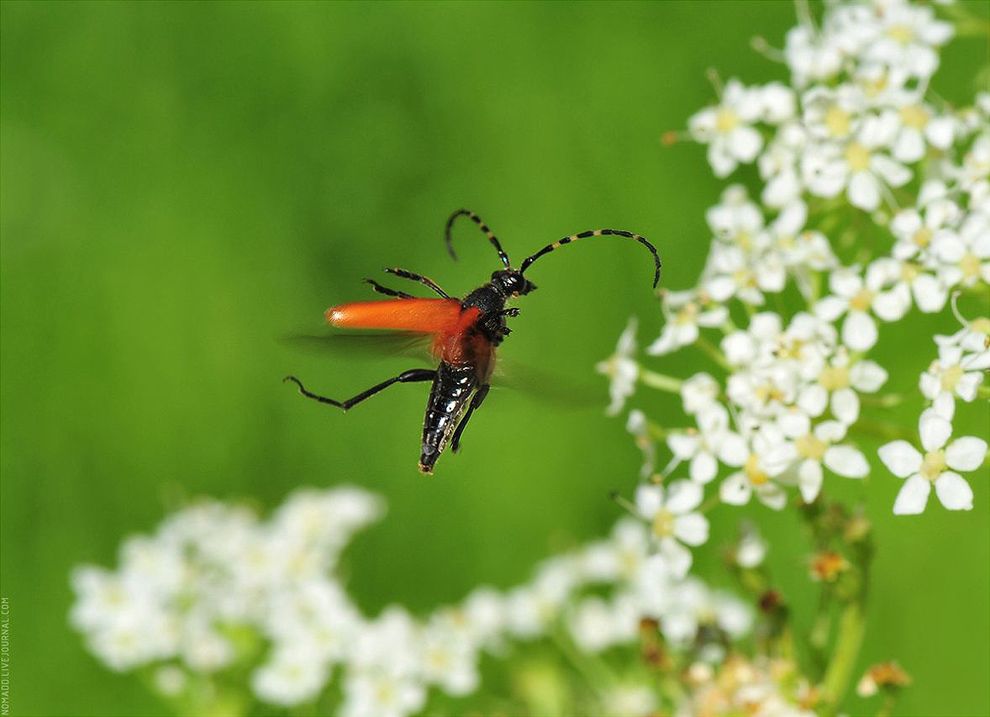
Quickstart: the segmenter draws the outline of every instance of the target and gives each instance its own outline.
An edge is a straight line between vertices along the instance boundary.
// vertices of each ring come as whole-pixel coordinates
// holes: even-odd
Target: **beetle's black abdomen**
[[[454,366],[441,361],[432,386],[427,406],[422,439],[422,449],[419,465],[420,470],[425,473],[431,473],[471,395],[479,383],[475,366]]]

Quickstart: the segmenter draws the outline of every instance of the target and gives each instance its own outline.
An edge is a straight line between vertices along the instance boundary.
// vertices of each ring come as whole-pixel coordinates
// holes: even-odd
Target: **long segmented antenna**
[[[452,227],[456,219],[461,216],[467,216],[474,222],[487,237],[496,250],[503,264],[506,268],[510,268],[510,261],[508,256],[502,248],[499,241],[492,231],[480,217],[472,211],[465,209],[459,209],[452,214],[446,222],[445,233],[445,240],[448,251],[453,259],[457,259],[452,243]]]
[[[524,273],[531,264],[541,257],[565,245],[584,238],[614,235],[633,239],[646,247],[652,254],[655,264],[655,271],[653,285],[655,289],[660,279],[662,263],[655,247],[643,236],[623,230],[607,229],[599,229],[582,232],[565,237],[546,246],[522,262],[519,272]]]

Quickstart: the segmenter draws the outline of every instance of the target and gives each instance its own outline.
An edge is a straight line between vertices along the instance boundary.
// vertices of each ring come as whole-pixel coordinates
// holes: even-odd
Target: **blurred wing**
[[[355,302],[332,307],[326,311],[326,320],[333,326],[340,328],[382,329],[430,334],[451,333],[457,326],[462,313],[460,301],[455,299],[425,299],[415,298],[384,301]]]
[[[427,334],[394,331],[396,332],[353,333],[295,334],[283,337],[281,343],[290,347],[308,352],[345,357],[382,358],[402,356],[433,362],[430,350],[431,336]]]
[[[607,390],[593,382],[593,376],[586,381],[546,370],[505,358],[499,353],[492,379],[493,386],[514,390],[538,403],[545,403],[560,408],[576,410],[597,408],[602,410],[608,403]]]

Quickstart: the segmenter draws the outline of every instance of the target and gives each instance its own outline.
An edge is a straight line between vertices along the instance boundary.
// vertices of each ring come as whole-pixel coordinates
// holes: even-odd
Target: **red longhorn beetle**
[[[509,299],[528,294],[538,288],[524,277],[526,270],[538,259],[562,246],[584,238],[603,236],[619,236],[634,239],[650,251],[655,261],[654,289],[660,280],[661,262],[655,247],[644,237],[624,230],[600,229],[570,235],[548,245],[524,260],[518,269],[514,269],[493,232],[474,212],[462,209],[453,213],[446,223],[445,238],[449,254],[456,260],[452,244],[452,227],[457,217],[466,216],[475,222],[496,250],[504,268],[493,273],[490,281],[461,299],[450,296],[431,279],[399,268],[385,268],[387,273],[424,284],[441,298],[420,298],[383,286],[371,279],[364,279],[376,292],[393,297],[397,300],[347,303],[327,309],[325,316],[330,325],[343,328],[385,329],[419,336],[431,340],[431,353],[439,362],[437,369],[409,369],[342,402],[312,393],[293,375],[283,380],[295,382],[303,396],[341,409],[345,411],[396,383],[432,381],[424,422],[419,470],[428,475],[449,441],[454,452],[458,451],[461,436],[473,412],[481,406],[490,389],[489,381],[494,368],[496,348],[510,332],[505,319],[519,315],[519,309],[504,307]]]

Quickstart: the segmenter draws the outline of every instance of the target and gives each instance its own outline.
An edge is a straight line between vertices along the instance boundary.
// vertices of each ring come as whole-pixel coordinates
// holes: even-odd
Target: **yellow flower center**
[[[914,29],[904,24],[897,24],[890,27],[887,32],[888,36],[903,45],[907,45],[911,43],[915,37]]]
[[[694,323],[695,318],[699,312],[698,305],[692,302],[685,305],[676,315],[675,322],[680,325],[684,325]]]
[[[844,388],[847,388],[850,384],[849,372],[848,367],[842,366],[830,366],[823,369],[819,377],[819,383],[828,391],[833,391]]]
[[[795,442],[795,448],[800,456],[804,458],[820,461],[824,455],[828,447],[826,443],[818,438],[811,433],[799,438]]]
[[[954,365],[945,370],[942,375],[940,381],[942,389],[946,391],[953,392],[964,373],[962,367],[958,365]]]
[[[721,133],[728,133],[735,129],[740,124],[740,120],[738,116],[735,112],[728,108],[723,108],[719,109],[716,115],[716,129]]]
[[[990,336],[990,318],[981,317],[970,322],[969,327],[974,332],[982,334],[986,336]]]
[[[863,288],[856,293],[850,300],[850,308],[853,310],[864,312],[868,311],[872,303],[875,293],[866,288]]]
[[[667,537],[673,534],[675,518],[673,514],[668,509],[660,509],[653,518],[652,525],[652,530],[655,536],[659,538]]]
[[[755,275],[750,269],[742,268],[733,272],[733,280],[741,287],[756,287],[756,282]]]
[[[901,268],[901,276],[904,281],[910,282],[917,278],[920,273],[920,268],[918,265],[911,262],[905,262]]]
[[[849,134],[851,127],[851,115],[846,111],[837,105],[832,105],[827,110],[824,117],[824,123],[830,135],[834,137],[843,137]]]
[[[928,111],[922,105],[911,105],[903,107],[900,111],[900,116],[905,125],[919,130],[924,128],[927,124],[930,118]]]
[[[850,168],[854,171],[862,171],[869,168],[870,160],[870,152],[865,146],[858,142],[852,142],[845,148],[845,158]]]
[[[769,481],[769,477],[759,466],[759,458],[757,454],[751,454],[748,458],[744,466],[744,472],[752,485],[761,485],[765,484]]]
[[[960,267],[965,278],[974,278],[978,276],[980,272],[980,260],[974,253],[967,253],[960,262]]]
[[[913,235],[912,240],[918,247],[923,248],[928,246],[933,236],[932,230],[926,227],[922,227]]]
[[[927,453],[924,458],[920,471],[921,475],[928,480],[933,482],[944,472],[946,465],[944,451],[940,450],[935,450]]]

